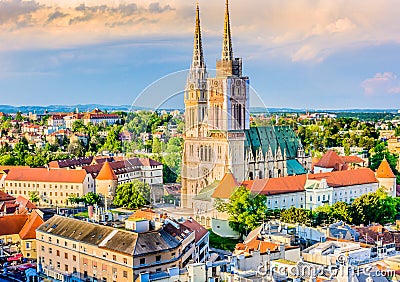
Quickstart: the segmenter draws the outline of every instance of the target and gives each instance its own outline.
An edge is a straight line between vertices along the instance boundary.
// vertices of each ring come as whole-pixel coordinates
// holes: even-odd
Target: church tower
[[[184,136],[184,147],[181,176],[182,184],[182,207],[193,208],[193,199],[202,189],[218,180],[222,179],[225,173],[231,171],[238,181],[244,180],[245,170],[245,148],[245,130],[249,128],[249,115],[248,111],[249,101],[249,78],[242,76],[242,59],[233,57],[233,52],[230,23],[229,4],[227,0],[225,14],[224,31],[221,60],[217,61],[216,77],[208,79],[203,53],[199,9],[198,3],[196,9],[196,23],[194,41],[194,47],[192,63],[188,76],[185,92],[185,122],[186,128]]]

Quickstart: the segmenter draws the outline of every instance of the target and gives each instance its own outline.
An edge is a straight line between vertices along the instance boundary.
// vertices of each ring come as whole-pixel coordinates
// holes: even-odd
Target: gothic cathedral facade
[[[268,145],[266,150],[261,146],[254,146],[250,126],[249,101],[249,78],[242,74],[242,59],[234,57],[233,52],[229,8],[229,2],[226,0],[225,20],[221,59],[216,62],[216,77],[209,77],[204,59],[200,20],[199,6],[197,3],[193,56],[192,63],[190,68],[184,93],[185,111],[185,120],[184,149],[182,159],[182,169],[181,173],[182,189],[181,206],[187,208],[193,208],[193,199],[204,188],[218,180],[222,179],[226,172],[232,172],[238,182],[255,177],[262,177],[279,176],[266,172],[259,172],[261,166],[263,171],[274,158],[282,158],[282,172],[280,176],[284,176],[286,152],[282,152],[279,144],[273,149]],[[296,140],[296,153],[299,149],[299,141]],[[304,153],[300,144],[300,154]],[[271,164],[274,170],[277,164]]]

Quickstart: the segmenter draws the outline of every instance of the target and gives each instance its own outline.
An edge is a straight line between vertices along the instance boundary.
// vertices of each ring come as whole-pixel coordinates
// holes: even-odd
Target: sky
[[[93,104],[122,105],[136,104],[142,106],[167,104],[171,107],[182,108],[186,73],[192,59],[195,8],[196,0],[64,0],[0,0],[0,104],[15,105]],[[243,58],[244,74],[250,77],[252,92],[251,105],[256,106],[297,108],[306,109],[337,109],[366,108],[373,109],[400,108],[400,19],[398,15],[400,0],[295,0],[230,0],[231,23],[234,56]],[[217,59],[221,56],[225,0],[199,0],[205,60],[211,75]]]

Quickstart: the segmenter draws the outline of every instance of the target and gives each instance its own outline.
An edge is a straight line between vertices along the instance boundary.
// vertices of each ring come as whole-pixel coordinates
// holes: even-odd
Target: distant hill
[[[28,112],[42,114],[46,111],[49,113],[64,112],[74,112],[77,107],[80,112],[84,112],[92,110],[96,108],[107,111],[120,111],[141,110],[145,109],[149,110],[149,108],[136,107],[132,107],[132,109],[130,105],[123,105],[115,106],[109,105],[91,104],[87,104],[83,105],[79,104],[80,105],[60,105],[38,106],[20,106],[0,105],[0,112],[9,113],[17,113],[15,112],[30,113]],[[344,113],[396,113],[399,111],[396,109],[345,109],[341,110],[317,109],[304,109],[282,108],[270,108],[254,107],[249,109],[251,113],[303,113],[307,111],[312,112]],[[182,108],[177,110],[183,110]]]

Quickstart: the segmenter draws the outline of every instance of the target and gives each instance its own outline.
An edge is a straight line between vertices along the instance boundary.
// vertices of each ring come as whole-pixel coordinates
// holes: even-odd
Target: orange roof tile
[[[335,151],[331,150],[328,150],[323,156],[314,166],[318,167],[329,168],[333,168],[336,170],[342,170],[342,168],[345,164],[344,162]]]
[[[0,236],[6,235],[19,234],[24,225],[27,220],[28,216],[26,215],[8,215],[4,216],[0,216]]]
[[[288,193],[293,193],[297,192],[304,191],[304,187],[306,179],[306,175],[298,175],[294,176],[289,176],[285,177],[264,179],[258,180],[245,181],[241,184],[254,193],[258,193],[266,195],[272,195]]]
[[[261,253],[259,254],[264,254],[268,252],[268,251],[273,252],[279,250],[279,244],[277,244],[270,242],[265,241],[261,239],[260,239],[256,236],[251,240],[246,243],[240,243],[236,245],[236,251],[238,251],[242,250],[248,252],[254,251],[258,251]]]
[[[374,172],[368,168],[359,168],[361,169],[352,170],[336,171],[323,173],[313,174],[309,174],[307,178],[317,180],[326,179],[328,185],[333,188],[338,187],[358,185],[372,183],[377,183],[378,181],[375,176]]]
[[[118,178],[111,167],[109,162],[107,160],[103,165],[99,173],[96,178],[96,180],[118,180]]]
[[[341,159],[346,163],[364,163],[365,161],[359,157],[357,156],[340,156]]]
[[[12,196],[2,191],[0,191],[0,202],[9,201],[15,200],[16,199]]]
[[[195,241],[196,243],[200,241],[208,232],[209,231],[196,221],[192,219],[189,219],[182,223],[182,224],[190,229],[195,232]]]
[[[379,178],[396,178],[396,177],[393,172],[387,160],[385,158],[381,163],[376,172],[376,177]]]
[[[28,219],[19,233],[19,235],[22,240],[31,239],[35,239],[36,237],[36,230],[40,225],[44,223],[44,221],[39,214],[35,211],[33,211],[28,217]]]
[[[31,210],[33,209],[37,209],[37,206],[34,204],[29,200],[21,196],[18,196],[16,200],[15,199],[15,203],[19,204],[20,208],[26,208]]]
[[[142,219],[153,220],[158,217],[158,214],[151,210],[152,209],[148,209],[146,210],[138,210],[128,218],[131,219]]]
[[[74,170],[58,169],[36,168],[13,168],[9,170],[9,171],[5,179],[7,181],[23,181],[46,182],[73,183],[83,183],[87,175],[85,170]]]
[[[239,186],[235,178],[231,172],[227,172],[224,176],[216,188],[212,195],[212,198],[229,199],[234,192],[237,188]]]

